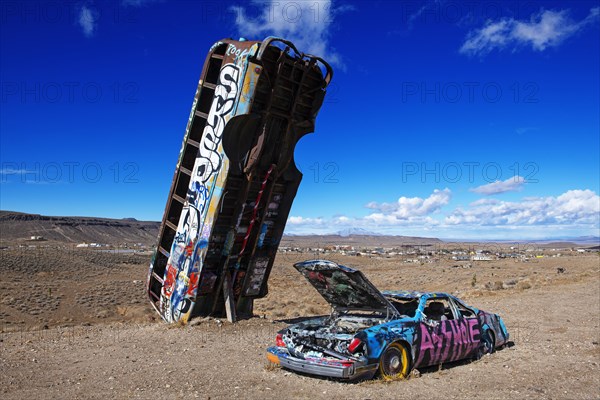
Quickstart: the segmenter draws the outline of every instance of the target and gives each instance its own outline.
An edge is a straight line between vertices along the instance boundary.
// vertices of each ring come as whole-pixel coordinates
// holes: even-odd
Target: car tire
[[[482,344],[479,349],[477,358],[479,359],[486,354],[492,354],[495,350],[495,338],[493,332],[488,328],[482,336],[481,340]]]
[[[396,342],[389,345],[384,351],[380,357],[379,366],[379,372],[381,377],[386,380],[403,379],[407,377],[410,371],[410,356],[407,347],[400,343]]]

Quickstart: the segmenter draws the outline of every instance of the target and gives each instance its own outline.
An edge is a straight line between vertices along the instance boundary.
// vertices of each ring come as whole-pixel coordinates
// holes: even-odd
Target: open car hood
[[[399,315],[397,310],[383,295],[361,272],[327,260],[312,260],[294,264],[295,268],[307,279],[334,309],[341,311],[357,310],[366,311],[376,311],[385,313],[389,316],[395,316]]]

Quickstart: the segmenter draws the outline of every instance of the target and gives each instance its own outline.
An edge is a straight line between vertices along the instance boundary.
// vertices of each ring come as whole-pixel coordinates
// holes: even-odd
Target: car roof
[[[429,297],[427,298],[434,297],[432,298],[439,297],[454,297],[448,293],[438,292],[427,292],[400,290],[402,291],[382,291],[382,294],[387,297],[397,298],[402,299],[419,299],[424,296]]]

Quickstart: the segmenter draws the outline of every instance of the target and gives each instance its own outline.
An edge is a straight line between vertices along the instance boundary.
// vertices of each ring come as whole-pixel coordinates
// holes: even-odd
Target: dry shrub
[[[118,315],[122,316],[126,316],[128,313],[128,307],[124,306],[117,306],[116,310]]]
[[[502,290],[503,288],[503,282],[501,281],[496,281],[493,283],[489,282],[485,284],[486,289],[493,291]]]
[[[264,367],[264,370],[267,371],[273,371],[277,370],[281,368],[279,364],[274,363],[270,361],[267,361]]]
[[[381,377],[376,381],[387,383],[402,381],[409,379],[409,377],[405,377],[400,376],[396,377]]]
[[[471,298],[480,297],[484,295],[484,292],[480,289],[472,289],[474,290],[469,290],[464,292],[461,297],[461,298],[466,299]]]
[[[529,289],[532,287],[531,283],[527,280],[523,280],[525,281],[522,281],[517,284],[517,288],[520,290],[524,290]]]
[[[518,282],[516,279],[512,279],[508,280],[503,283],[503,287],[506,289],[514,287]]]
[[[176,322],[168,325],[167,324],[167,329],[175,329],[184,328],[187,324],[187,322],[181,319]]]

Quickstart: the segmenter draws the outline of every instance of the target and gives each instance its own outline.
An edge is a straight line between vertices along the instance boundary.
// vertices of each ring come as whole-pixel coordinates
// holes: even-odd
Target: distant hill
[[[42,236],[45,240],[73,243],[104,243],[108,244],[135,243],[142,243],[148,245],[155,244],[161,222],[149,221],[138,221],[132,218],[122,219],[115,219],[91,217],[78,217],[48,216],[8,211],[0,211],[0,241],[12,241],[27,240],[34,236]]]
[[[600,237],[596,236],[578,236],[580,237],[567,238],[571,241],[580,244],[592,244],[599,245],[600,243]]]
[[[576,243],[572,242],[559,241],[561,242],[547,242],[549,243],[541,242],[542,243],[533,242],[530,244],[535,245],[537,245],[535,247],[545,248],[566,249],[577,247],[579,246]]]
[[[550,237],[546,239],[533,239],[511,240],[487,240],[487,242],[493,242],[507,244],[521,244],[525,243],[534,244],[541,247],[547,248],[551,247],[558,248],[572,247],[596,245],[600,245],[600,237],[596,236],[579,236],[577,237]],[[455,241],[468,242],[473,242],[473,240],[457,240]],[[482,241],[486,243],[486,240]]]
[[[332,234],[328,235],[284,235],[281,241],[281,246],[296,247],[320,247],[330,245],[344,245],[392,247],[406,245],[431,245],[443,243],[441,239],[433,238],[383,235],[371,234],[362,235],[356,234],[343,235],[337,234]]]
[[[362,228],[348,228],[341,231],[337,232],[337,235],[344,237],[353,236],[351,235],[370,236],[382,236],[384,235],[380,234],[374,232],[368,231]]]

